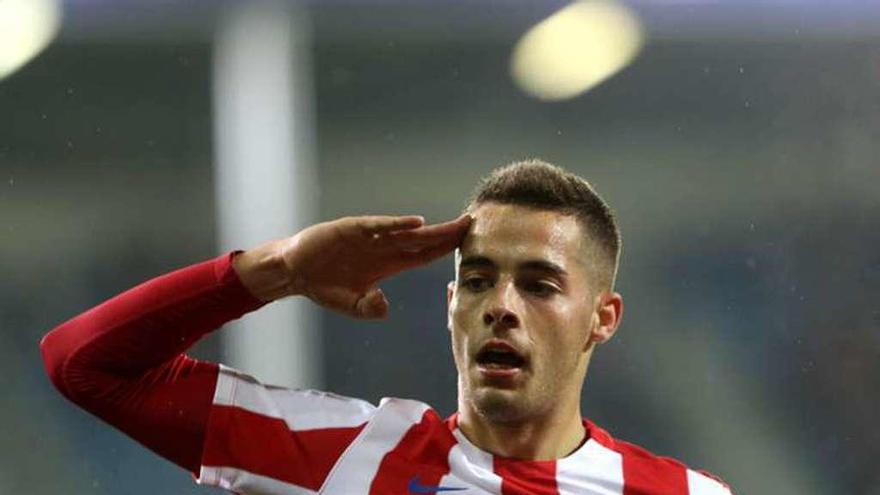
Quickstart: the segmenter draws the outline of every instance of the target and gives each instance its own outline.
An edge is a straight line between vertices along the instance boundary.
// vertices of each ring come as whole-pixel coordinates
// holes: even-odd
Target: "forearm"
[[[241,283],[231,265],[230,254],[158,277],[127,291],[60,325],[45,336],[40,345],[47,373],[60,392],[83,408],[109,422],[162,455],[189,469],[197,469],[204,428],[216,378],[216,365],[193,360],[181,354],[205,334],[263,304],[252,296]]]
[[[157,365],[183,352],[205,334],[263,304],[252,297],[237,279],[234,271],[229,268],[229,255],[187,267],[145,282],[85,312],[62,324],[45,336],[40,344],[49,375],[63,390],[67,384],[57,381],[58,375],[67,366],[80,363],[79,354],[90,354],[88,364],[105,370],[131,376]],[[90,348],[107,346],[116,352],[91,355]]]

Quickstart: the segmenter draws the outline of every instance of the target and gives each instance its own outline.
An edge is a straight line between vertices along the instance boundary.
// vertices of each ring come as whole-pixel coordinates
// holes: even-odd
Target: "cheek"
[[[450,305],[449,318],[449,326],[450,334],[454,356],[456,360],[465,355],[467,346],[467,332],[470,327],[469,320],[470,311],[465,303],[459,299],[454,299]]]
[[[450,305],[450,323],[461,329],[466,328],[474,318],[475,313],[479,311],[478,302],[475,297],[454,297]]]
[[[576,361],[581,354],[589,332],[589,320],[582,310],[571,305],[561,305],[535,312],[533,316],[537,323],[536,327],[538,331],[531,334],[534,345],[542,351],[543,359],[548,367],[563,368],[569,368],[572,361]]]

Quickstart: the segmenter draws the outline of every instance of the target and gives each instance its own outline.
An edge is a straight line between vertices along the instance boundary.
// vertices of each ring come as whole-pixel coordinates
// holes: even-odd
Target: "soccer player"
[[[497,169],[478,186],[464,214],[451,222],[428,226],[420,216],[350,217],[311,226],[289,238],[272,241],[243,252],[235,252],[150,280],[60,325],[43,338],[41,348],[49,378],[64,396],[195,475],[197,482],[244,494],[577,494],[730,495],[730,489],[715,477],[619,440],[580,415],[581,391],[592,352],[615,335],[624,305],[614,286],[621,240],[610,209],[585,180],[536,159]],[[377,405],[329,393],[270,386],[222,365],[195,360],[182,353],[205,334],[270,302],[288,296],[304,296],[325,307],[359,319],[384,318],[390,305],[376,283],[398,272],[425,264],[455,250],[455,280],[447,285],[448,327],[458,378],[458,412],[443,420],[430,406],[414,400],[384,399]]]

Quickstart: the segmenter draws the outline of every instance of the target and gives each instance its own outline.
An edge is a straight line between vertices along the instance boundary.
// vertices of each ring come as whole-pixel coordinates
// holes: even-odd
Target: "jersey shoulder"
[[[733,495],[730,486],[718,476],[704,470],[694,469],[674,458],[658,455],[639,445],[612,437],[608,432],[585,419],[585,423],[592,439],[596,440],[599,444],[621,455],[628,486],[637,486],[642,484],[646,487],[644,493],[687,493],[691,495]],[[686,486],[686,491],[682,490]]]

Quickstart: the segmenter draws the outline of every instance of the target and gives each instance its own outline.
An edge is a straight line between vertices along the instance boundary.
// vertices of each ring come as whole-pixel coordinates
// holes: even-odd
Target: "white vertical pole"
[[[304,13],[278,3],[252,1],[236,3],[221,17],[214,40],[214,82],[213,92],[216,202],[220,249],[246,249],[268,240],[289,236],[313,221],[317,200],[313,153],[312,76],[310,58],[310,26]],[[316,314],[308,301],[291,299],[276,302],[247,317],[223,333],[224,361],[269,383],[297,387],[322,387],[321,363]]]

